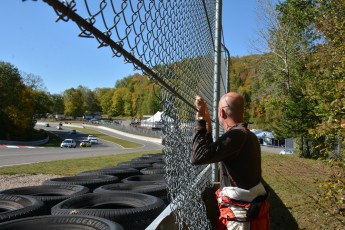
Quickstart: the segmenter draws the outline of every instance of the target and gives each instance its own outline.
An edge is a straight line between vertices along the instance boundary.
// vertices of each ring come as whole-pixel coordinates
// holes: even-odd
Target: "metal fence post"
[[[226,93],[229,92],[230,92],[230,87],[231,89],[229,80],[230,78],[230,64],[231,58],[229,50],[228,50],[224,44],[222,44],[222,46],[227,55],[225,56],[227,56],[226,63]]]
[[[213,139],[216,140],[219,136],[219,131],[218,108],[218,104],[220,97],[220,87],[221,65],[221,35],[222,23],[221,25],[222,19],[222,0],[217,0],[216,3],[215,26],[215,54],[214,77],[214,85],[213,108],[213,119],[214,121],[212,131],[213,135]],[[219,181],[218,170],[218,164],[214,163],[213,165],[212,163],[212,182]]]

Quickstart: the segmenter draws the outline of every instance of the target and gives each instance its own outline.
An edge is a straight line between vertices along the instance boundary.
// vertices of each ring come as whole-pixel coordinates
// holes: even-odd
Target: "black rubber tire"
[[[42,183],[45,185],[82,185],[90,189],[90,193],[91,192],[96,188],[101,186],[107,184],[115,183],[119,181],[119,178],[115,176],[107,175],[85,175],[83,176],[74,176],[58,178],[52,178],[47,180]]]
[[[153,196],[139,193],[123,192],[112,192],[114,193],[100,194],[96,193],[86,194],[68,199],[56,205],[52,209],[52,214],[55,215],[78,214],[102,217],[116,222],[123,226],[126,230],[131,229],[139,230],[140,229],[144,229],[164,210],[165,206],[163,200]]]
[[[139,175],[133,176],[123,179],[122,180],[123,183],[134,183],[139,181],[142,182],[154,182],[165,183],[165,181],[164,174],[153,174],[151,175]]]
[[[77,176],[94,175],[110,175],[118,177],[120,180],[130,176],[139,175],[141,175],[140,171],[134,168],[117,168],[113,167],[111,168],[95,170],[91,170],[78,173]]]
[[[145,158],[152,158],[162,160],[164,158],[164,154],[144,154],[140,157]]]
[[[152,166],[158,168],[164,168],[165,164],[166,163],[153,163]]]
[[[34,216],[39,215],[43,215],[47,214],[47,209],[43,202],[36,199],[32,197],[26,196],[16,195],[12,195],[0,194],[0,223],[3,222],[21,218]]]
[[[119,224],[104,218],[92,216],[76,215],[63,215],[59,216],[49,215],[42,216],[23,218],[2,223],[0,223],[0,229],[9,230],[57,230],[59,229],[74,230],[126,230]]]
[[[154,163],[161,163],[162,161],[161,159],[147,158],[140,157],[138,158],[134,158],[130,161],[132,162],[143,163],[148,163],[152,165]]]
[[[140,170],[144,168],[150,167],[153,166],[149,163],[142,163],[138,162],[138,163],[130,161],[131,162],[122,162],[118,163],[116,167],[127,167],[134,168]]]
[[[141,172],[141,173],[145,175],[158,174],[165,174],[165,169],[163,168],[151,167],[147,167],[149,168],[145,168],[139,171]]]
[[[4,190],[0,192],[0,194],[17,195],[22,195],[34,197],[34,198],[43,202],[47,206],[48,210],[55,205],[60,202],[71,197],[88,193],[89,192],[89,188],[79,185],[42,185],[38,186],[31,186],[15,188]]]
[[[130,192],[141,193],[150,195],[155,196],[161,199],[166,203],[167,203],[167,188],[166,184],[154,183],[143,183],[138,182],[134,183],[123,183],[111,184],[105,185],[95,189],[93,193],[109,193],[119,191],[126,191]]]

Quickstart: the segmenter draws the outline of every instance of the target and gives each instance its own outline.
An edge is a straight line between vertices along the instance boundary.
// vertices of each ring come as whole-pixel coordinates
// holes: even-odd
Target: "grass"
[[[320,161],[301,158],[295,155],[282,155],[263,153],[262,158],[263,178],[270,188],[270,194],[269,201],[271,206],[270,210],[271,222],[271,229],[333,229],[345,229],[345,217],[335,213],[330,213],[330,207],[333,205],[324,201],[320,202],[322,191],[317,180],[324,180],[331,174],[333,169],[325,165]]]
[[[116,143],[116,144],[120,145],[124,148],[137,148],[142,147],[142,144],[137,143],[133,142],[118,138],[113,137],[100,132],[92,129],[85,128],[81,128],[70,126],[69,127],[83,133],[91,134],[97,137],[97,138],[101,138],[101,139]]]
[[[63,139],[54,134],[50,132],[45,132],[47,133],[49,137],[49,141],[45,144],[42,146],[47,147],[59,147]]]
[[[83,171],[98,169],[109,166],[115,166],[117,163],[127,161],[140,156],[143,154],[148,154],[161,153],[161,150],[153,150],[151,151],[144,151],[122,154],[115,154],[106,156],[102,156],[86,158],[82,158],[65,160],[61,160],[45,162],[23,165],[12,166],[0,167],[0,174],[12,175],[17,174],[43,174],[62,175],[71,176]]]

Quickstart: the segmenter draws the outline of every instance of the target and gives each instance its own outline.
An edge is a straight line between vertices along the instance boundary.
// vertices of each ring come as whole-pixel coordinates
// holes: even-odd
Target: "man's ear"
[[[225,113],[224,109],[221,108],[220,110],[220,114],[223,119],[226,119],[227,117],[226,113]]]

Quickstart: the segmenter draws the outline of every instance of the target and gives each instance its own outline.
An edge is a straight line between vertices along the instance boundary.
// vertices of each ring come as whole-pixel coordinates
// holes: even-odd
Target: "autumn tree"
[[[51,94],[50,96],[51,106],[50,111],[54,114],[64,114],[64,96],[60,94]]]
[[[310,55],[314,52],[319,36],[314,30],[313,26],[315,11],[315,6],[313,0],[288,0],[275,5],[269,0],[261,0],[261,6],[264,12],[261,14],[264,27],[261,33],[261,38],[264,42],[264,54],[262,57],[262,64],[259,70],[261,89],[256,94],[256,96],[265,99],[259,102],[265,104],[265,109],[266,115],[269,110],[267,108],[272,108],[271,112],[275,115],[272,120],[272,127],[276,134],[281,137],[294,137],[299,139],[301,153],[311,156],[304,151],[303,144],[305,142],[309,150],[309,130],[317,125],[315,111],[312,109],[315,105],[315,101],[308,93],[308,86],[313,80],[313,75],[309,65],[310,61]],[[292,126],[298,126],[292,130]],[[300,105],[301,101],[303,101],[303,106]]]
[[[65,116],[71,116],[75,118],[77,117],[81,117],[84,113],[83,106],[83,96],[81,91],[73,88],[71,88],[64,91],[64,112]]]
[[[46,117],[47,114],[52,112],[51,108],[52,108],[53,103],[51,99],[49,94],[47,92],[43,91],[36,90],[32,90],[31,92],[32,96],[32,101],[33,99],[35,117],[36,119],[44,117]]]
[[[22,79],[19,73],[18,69],[9,63],[4,62],[0,62],[0,128],[0,139],[9,140],[27,140],[30,136],[33,130],[35,123],[33,119],[34,113],[34,108],[32,98],[31,90],[24,84]]]
[[[83,106],[83,113],[92,114],[101,112],[101,107],[99,102],[95,94],[96,93],[92,91],[86,87],[82,86],[78,86],[77,91],[79,91],[80,92],[82,96]]]
[[[148,77],[140,74],[134,74],[117,81],[115,87],[112,98],[111,113],[114,116],[134,116],[141,119],[143,115],[148,114],[153,114],[162,108],[159,102],[159,97],[156,95],[160,93],[158,89],[155,93],[153,89],[153,84]]]
[[[102,113],[106,115],[111,116],[112,115],[111,110],[112,101],[112,97],[114,93],[114,89],[110,88],[97,88],[94,92],[98,101],[99,101]]]
[[[30,88],[35,91],[47,91],[42,78],[43,77],[30,73],[21,72],[21,75],[23,79],[24,84]]]
[[[111,111],[114,116],[120,116],[122,115],[127,116],[131,116],[132,114],[131,93],[129,89],[125,87],[120,87],[122,88],[116,88],[114,91],[112,99]]]
[[[313,61],[311,64],[314,76],[313,84],[310,84],[310,88],[308,92],[318,103],[314,110],[321,121],[316,128],[310,132],[317,138],[326,136],[324,145],[325,151],[332,151],[334,145],[341,144],[341,141],[345,142],[345,65],[345,22],[344,18],[345,0],[317,0],[315,19],[315,30],[319,32],[322,36],[316,50],[312,57]]]

